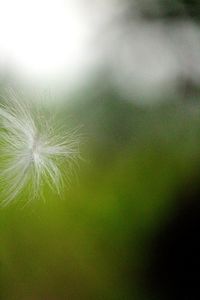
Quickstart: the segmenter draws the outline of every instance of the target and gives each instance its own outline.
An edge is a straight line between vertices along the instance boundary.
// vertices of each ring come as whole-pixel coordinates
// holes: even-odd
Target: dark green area
[[[83,158],[77,171],[78,179],[72,178],[70,187],[65,190],[63,200],[47,189],[45,204],[41,199],[21,210],[19,203],[0,210],[0,291],[1,299],[71,299],[104,299],[108,300],[137,299],[149,299],[143,286],[150,249],[149,244],[152,235],[159,230],[172,216],[177,206],[176,197],[188,181],[199,171],[200,161],[200,110],[198,100],[185,102],[180,99],[172,99],[160,105],[141,107],[122,98],[111,88],[99,89],[97,93],[83,94],[63,107],[63,115],[71,127],[81,125],[84,138],[81,153]]]

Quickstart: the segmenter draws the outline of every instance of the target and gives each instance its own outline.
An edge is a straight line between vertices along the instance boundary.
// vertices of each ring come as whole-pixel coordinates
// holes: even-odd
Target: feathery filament
[[[42,187],[46,183],[53,189],[59,193],[65,181],[68,181],[68,176],[71,171],[74,164],[79,156],[79,144],[80,140],[77,134],[77,130],[69,132],[58,126],[53,118],[47,118],[40,112],[33,112],[29,103],[23,103],[13,96],[5,105],[0,105],[0,150],[1,154],[0,181],[3,191],[3,199],[2,204],[6,205],[14,201],[24,190],[28,189],[28,200],[36,198],[41,194]]]

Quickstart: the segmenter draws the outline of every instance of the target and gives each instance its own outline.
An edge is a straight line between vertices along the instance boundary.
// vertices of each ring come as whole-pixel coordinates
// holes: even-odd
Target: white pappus
[[[0,178],[2,205],[7,205],[11,203],[22,193],[26,190],[28,201],[37,198],[41,195],[44,184],[48,184],[49,187],[59,193],[65,183],[69,181],[70,172],[72,172],[74,164],[76,164],[79,157],[79,151],[80,137],[77,130],[71,131],[66,131],[63,126],[58,126],[55,118],[51,116],[46,116],[45,113],[38,110],[35,112],[30,103],[20,101],[13,93],[6,103],[0,105]]]

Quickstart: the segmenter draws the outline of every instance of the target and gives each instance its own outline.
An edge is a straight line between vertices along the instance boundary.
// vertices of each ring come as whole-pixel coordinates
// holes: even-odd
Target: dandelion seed
[[[62,127],[58,126],[53,118],[46,117],[44,113],[33,111],[30,104],[19,101],[14,94],[5,105],[0,105],[0,150],[1,154],[0,177],[0,181],[3,199],[2,204],[7,205],[12,202],[22,193],[27,189],[29,201],[38,197],[41,193],[43,185],[47,184],[51,189],[56,190],[59,194],[65,182],[68,182],[70,173],[79,156],[79,148],[80,138],[78,137],[77,130],[66,132]]]

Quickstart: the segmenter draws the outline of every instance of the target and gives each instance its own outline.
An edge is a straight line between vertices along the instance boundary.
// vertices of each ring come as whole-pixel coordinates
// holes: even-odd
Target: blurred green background
[[[154,239],[176,216],[177,212],[184,213],[190,203],[190,190],[199,186],[200,164],[200,98],[198,74],[193,75],[183,73],[174,80],[175,85],[163,94],[162,89],[158,89],[155,103],[154,94],[147,93],[143,102],[143,94],[122,93],[118,85],[107,79],[108,74],[101,71],[100,75],[72,95],[68,102],[68,96],[62,95],[61,108],[63,115],[70,129],[82,125],[83,142],[81,146],[81,154],[82,158],[76,171],[76,176],[72,176],[70,186],[65,188],[63,199],[47,190],[46,201],[39,199],[30,207],[21,208],[20,203],[0,209],[0,299],[7,300],[98,300],[133,300],[194,299],[191,292],[191,298],[182,298],[182,292],[175,294],[172,286],[162,287],[154,279],[153,271],[156,267],[152,261],[152,256],[162,255],[162,253],[156,253]],[[200,12],[199,1],[149,1],[136,1],[130,5],[138,3],[143,20],[160,20],[171,23],[171,18],[177,21],[181,19],[198,23]],[[2,95],[7,87],[12,84],[12,77],[2,76],[0,92]],[[177,272],[177,267],[172,265],[168,277]],[[182,287],[184,291],[184,284],[191,286],[187,278]],[[198,278],[198,270],[190,279]],[[192,204],[199,200],[195,195]],[[187,199],[181,200],[184,194]],[[198,233],[195,239],[198,244]],[[190,259],[187,255],[182,259]]]
[[[82,147],[81,153],[83,160],[79,162],[78,179],[72,178],[70,188],[66,188],[63,200],[48,192],[45,203],[39,198],[34,205],[23,208],[16,204],[0,210],[0,287],[1,299],[150,299],[150,295],[146,296],[146,269],[151,251],[151,237],[163,226],[180,204],[175,197],[199,170],[200,156],[200,122],[198,101],[185,103],[180,99],[173,99],[167,103],[153,107],[140,107],[119,98],[112,89],[104,89],[101,94],[100,89],[97,96],[91,95],[81,103],[77,99],[65,109],[73,124],[84,124],[83,131],[86,138]]]

